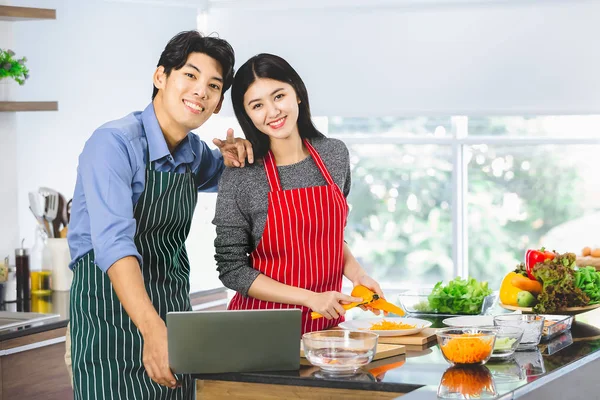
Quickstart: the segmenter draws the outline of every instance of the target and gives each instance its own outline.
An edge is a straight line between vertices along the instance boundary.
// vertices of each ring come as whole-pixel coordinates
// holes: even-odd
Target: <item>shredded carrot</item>
[[[482,335],[480,334],[462,334],[451,338],[445,345],[441,346],[442,351],[446,357],[451,361],[458,364],[468,364],[479,363],[485,360],[492,353],[492,339],[485,339],[477,337]]]
[[[459,393],[465,396],[477,396],[481,395],[482,391],[486,390],[490,392],[494,392],[492,375],[486,369],[461,368],[456,368],[454,367],[447,370],[442,377],[441,385],[445,386],[450,391],[454,393]]]
[[[401,322],[398,323],[385,320],[381,320],[383,321],[377,323],[373,323],[371,327],[368,329],[373,330],[396,330],[409,329],[413,329],[417,326],[415,325],[406,324]]]

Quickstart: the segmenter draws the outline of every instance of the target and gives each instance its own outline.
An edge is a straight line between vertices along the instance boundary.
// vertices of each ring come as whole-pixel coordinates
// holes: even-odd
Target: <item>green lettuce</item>
[[[458,276],[444,287],[443,282],[437,282],[428,298],[430,307],[439,313],[456,314],[479,314],[485,297],[491,294],[492,290],[488,287],[488,283],[484,281],[479,283],[475,278],[462,279]]]

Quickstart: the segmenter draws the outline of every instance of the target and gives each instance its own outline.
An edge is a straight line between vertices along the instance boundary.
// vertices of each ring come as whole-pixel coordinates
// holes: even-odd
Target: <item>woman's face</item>
[[[244,107],[246,112],[252,121],[256,128],[273,139],[286,139],[294,135],[299,135],[297,125],[299,109],[299,101],[295,91],[291,85],[280,81],[264,78],[258,78],[248,89],[244,96]]]

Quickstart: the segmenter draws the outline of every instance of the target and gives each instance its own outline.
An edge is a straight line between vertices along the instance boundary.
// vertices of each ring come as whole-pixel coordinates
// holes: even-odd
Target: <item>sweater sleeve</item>
[[[344,145],[345,155],[345,178],[343,186],[343,190],[342,190],[345,197],[347,198],[350,192],[351,186],[351,174],[350,157],[348,148]]]
[[[239,205],[240,184],[239,179],[241,171],[234,168],[226,168],[221,177],[217,198],[215,215],[213,223],[216,227],[215,256],[219,278],[225,286],[238,292],[247,298],[249,288],[260,273],[250,265],[249,254],[251,250],[251,228],[249,220],[244,214]]]

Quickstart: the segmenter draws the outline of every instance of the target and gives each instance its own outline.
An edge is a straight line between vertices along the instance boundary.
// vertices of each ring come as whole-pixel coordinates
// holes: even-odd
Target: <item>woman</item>
[[[226,169],[221,177],[215,220],[217,235],[215,242],[216,256],[220,278],[225,286],[237,291],[229,306],[231,310],[247,309],[302,308],[302,333],[330,328],[342,321],[345,311],[340,303],[362,301],[340,293],[343,275],[355,285],[363,285],[382,295],[379,285],[364,272],[343,240],[348,210],[346,199],[350,189],[350,167],[348,150],[341,141],[324,137],[312,124],[307,91],[301,78],[286,61],[275,55],[259,54],[246,62],[236,74],[232,87],[232,102],[236,116],[247,138],[252,144],[255,158],[263,161],[242,169]],[[321,313],[325,318],[311,320],[310,310]]]

